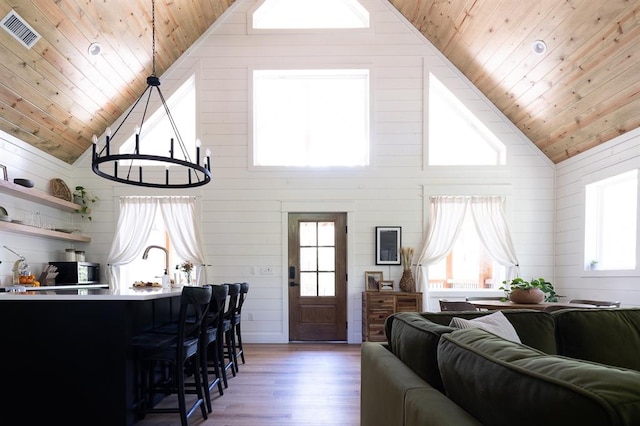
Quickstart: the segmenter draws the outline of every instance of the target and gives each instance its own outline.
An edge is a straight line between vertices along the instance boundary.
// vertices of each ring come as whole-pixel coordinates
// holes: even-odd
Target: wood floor
[[[189,425],[221,426],[359,426],[360,398],[360,345],[309,343],[287,344],[245,344],[246,364],[241,363],[238,375],[229,379],[229,386],[221,397],[216,391],[212,397],[212,412],[207,421],[203,419],[199,410],[189,417]],[[177,414],[153,414],[146,417],[135,426],[168,426],[181,425]],[[161,404],[169,404],[174,402],[173,396],[168,396]]]

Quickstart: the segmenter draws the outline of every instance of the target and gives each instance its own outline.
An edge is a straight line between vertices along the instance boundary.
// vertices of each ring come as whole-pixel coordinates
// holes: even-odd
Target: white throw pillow
[[[517,343],[521,343],[518,334],[513,326],[500,310],[494,313],[469,320],[457,317],[452,318],[449,326],[461,329],[474,328],[480,328],[490,332],[503,338]]]

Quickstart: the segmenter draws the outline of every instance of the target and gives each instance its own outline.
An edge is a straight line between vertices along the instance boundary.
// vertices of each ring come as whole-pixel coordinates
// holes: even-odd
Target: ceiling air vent
[[[2,20],[1,24],[4,29],[26,47],[30,49],[40,38],[40,35],[18,15],[15,11],[11,10]]]

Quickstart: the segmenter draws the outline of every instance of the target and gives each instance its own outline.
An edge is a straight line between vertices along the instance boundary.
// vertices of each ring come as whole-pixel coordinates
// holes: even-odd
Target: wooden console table
[[[397,312],[418,312],[422,311],[422,293],[388,292],[382,292],[366,291],[362,293],[362,331],[363,341],[385,342],[386,338],[384,330],[385,321],[387,317]]]

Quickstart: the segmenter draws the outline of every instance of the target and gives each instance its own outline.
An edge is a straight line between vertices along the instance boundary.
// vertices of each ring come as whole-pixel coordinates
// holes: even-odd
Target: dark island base
[[[176,319],[179,311],[179,296],[141,301],[122,300],[34,301],[23,300],[0,301],[0,320],[3,326],[0,360],[2,370],[1,381],[5,396],[0,399],[0,424],[9,425],[25,424],[103,425],[108,426],[133,425],[136,420],[134,409],[135,375],[130,342],[133,335]]]

